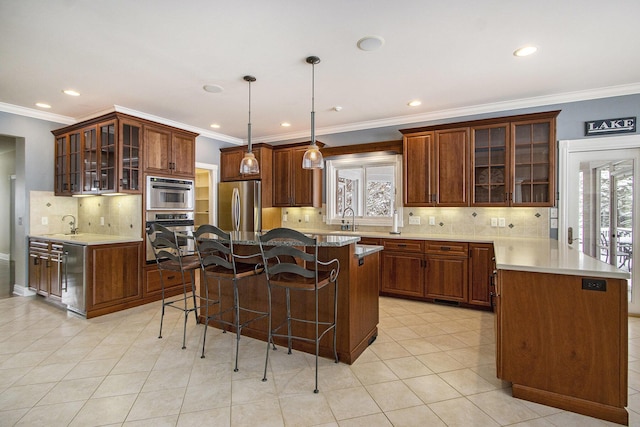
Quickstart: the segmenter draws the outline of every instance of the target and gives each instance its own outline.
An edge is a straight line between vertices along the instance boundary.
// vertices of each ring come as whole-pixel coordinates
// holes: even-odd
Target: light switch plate
[[[309,222],[309,216],[310,215],[306,214],[304,216],[304,222],[307,223]]]
[[[287,214],[283,214],[282,216],[282,220],[283,222],[287,222],[288,218]]]
[[[558,219],[555,218],[550,220],[550,228],[558,229]]]
[[[104,226],[104,217],[100,217],[100,225],[103,226]]]
[[[496,218],[491,218],[491,227],[497,227],[498,225],[498,219]]]
[[[412,225],[420,225],[420,217],[415,215],[409,217],[409,224]]]
[[[429,225],[434,226],[435,224],[435,217],[433,216],[429,216]]]
[[[551,208],[550,211],[550,218],[558,218],[558,208]]]
[[[41,224],[44,225],[48,225],[48,217],[43,216],[42,218],[41,216]]]
[[[505,218],[498,218],[498,226],[501,227],[505,227],[506,225],[506,223]]]

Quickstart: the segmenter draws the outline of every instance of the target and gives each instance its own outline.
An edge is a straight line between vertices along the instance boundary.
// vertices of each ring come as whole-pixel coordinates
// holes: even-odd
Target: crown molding
[[[22,116],[24,116],[38,119],[68,125],[73,124],[77,122],[74,118],[31,108],[23,107],[11,104],[0,102],[0,111]]]
[[[405,125],[482,114],[582,101],[596,99],[636,94],[640,94],[640,82],[626,85],[622,85],[579,91],[484,104],[466,107],[443,110],[420,114],[393,117],[384,119],[360,122],[336,126],[317,128],[316,135],[325,135],[392,126]],[[245,140],[209,130],[200,128],[125,107],[117,105],[78,119],[33,109],[0,102],[0,111],[68,125],[116,111],[170,126],[194,132],[201,136],[238,145],[246,144]],[[310,137],[310,131],[299,131],[299,132],[279,134],[254,138],[260,142],[269,143]]]
[[[640,93],[640,83],[614,86],[582,91],[569,92],[558,94],[512,100],[452,109],[442,110],[427,113],[395,117],[330,127],[316,128],[316,135],[326,135],[392,126],[412,124],[482,114],[559,104],[604,98],[636,94]],[[309,131],[300,131],[300,132],[281,134],[255,138],[266,143],[309,137]]]
[[[115,111],[131,115],[140,118],[163,124],[197,133],[202,136],[225,142],[241,145],[245,142],[243,139],[234,137],[189,125],[154,115],[142,112],[118,105],[114,105]]]

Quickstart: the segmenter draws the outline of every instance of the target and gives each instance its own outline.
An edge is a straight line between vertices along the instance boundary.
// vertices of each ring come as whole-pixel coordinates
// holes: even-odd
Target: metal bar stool
[[[286,318],[273,328],[271,316],[269,320],[269,331],[263,381],[267,381],[266,377],[270,344],[276,349],[273,337],[282,337],[287,339],[289,355],[291,353],[292,339],[315,343],[315,384],[314,393],[318,393],[318,362],[320,341],[326,333],[333,330],[333,350],[335,362],[339,363],[336,348],[336,334],[339,262],[336,258],[327,262],[318,261],[318,239],[309,237],[295,230],[284,228],[276,228],[260,236],[259,241],[267,278],[269,293],[269,309],[271,313],[272,301],[272,291],[275,286],[285,289],[286,301]],[[312,318],[293,317],[291,313],[291,291],[313,292],[315,308]],[[334,288],[333,319],[319,319],[319,291],[331,284]],[[291,331],[296,324],[303,327],[310,324],[314,326],[315,333],[314,337],[296,336]],[[312,248],[311,252],[306,252],[304,248]],[[286,331],[279,332],[286,327]]]
[[[260,254],[238,255],[234,250],[234,245],[231,235],[212,225],[201,225],[194,234],[202,272],[203,282],[201,313],[204,307],[205,328],[203,336],[203,343],[201,359],[205,357],[205,349],[207,329],[210,319],[235,328],[236,334],[236,346],[234,371],[238,372],[238,365],[239,345],[242,329],[251,323],[266,317],[270,313],[244,307],[240,304],[239,280],[261,274],[264,270],[261,264]],[[223,310],[221,302],[221,283],[232,283],[233,291],[233,306]],[[218,282],[217,299],[210,296],[210,279]],[[209,308],[217,303],[219,308],[215,313],[209,313]],[[233,320],[229,321],[224,318],[225,313],[233,312]]]
[[[158,338],[162,338],[162,331],[165,307],[172,307],[184,311],[183,342],[182,349],[186,349],[186,326],[189,313],[193,311],[197,324],[198,319],[194,273],[200,266],[198,255],[188,250],[188,242],[192,237],[180,235],[155,222],[147,228],[147,235],[155,256],[161,281],[162,303],[162,310],[159,334]],[[164,275],[165,271],[179,272],[182,278],[183,290],[182,296],[169,300],[165,298],[165,279]],[[185,276],[186,271],[190,273],[191,288],[190,292],[193,305],[189,306],[188,302],[189,298]]]

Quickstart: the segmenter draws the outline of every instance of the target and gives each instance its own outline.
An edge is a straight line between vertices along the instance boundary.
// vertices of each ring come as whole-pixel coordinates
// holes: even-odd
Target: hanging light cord
[[[315,133],[315,106],[314,108],[315,102],[315,61],[313,61],[312,64],[312,99],[311,122],[311,143],[312,145],[316,145]]]
[[[247,80],[249,84],[249,107],[248,112],[249,110],[248,121],[248,152],[250,153],[252,152],[251,133],[251,79],[247,79]]]

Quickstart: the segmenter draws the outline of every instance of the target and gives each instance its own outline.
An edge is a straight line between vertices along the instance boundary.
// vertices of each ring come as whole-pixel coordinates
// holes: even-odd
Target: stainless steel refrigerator
[[[218,227],[226,231],[262,231],[261,210],[261,181],[250,180],[252,181],[245,181],[227,182],[219,183],[218,192]]]

